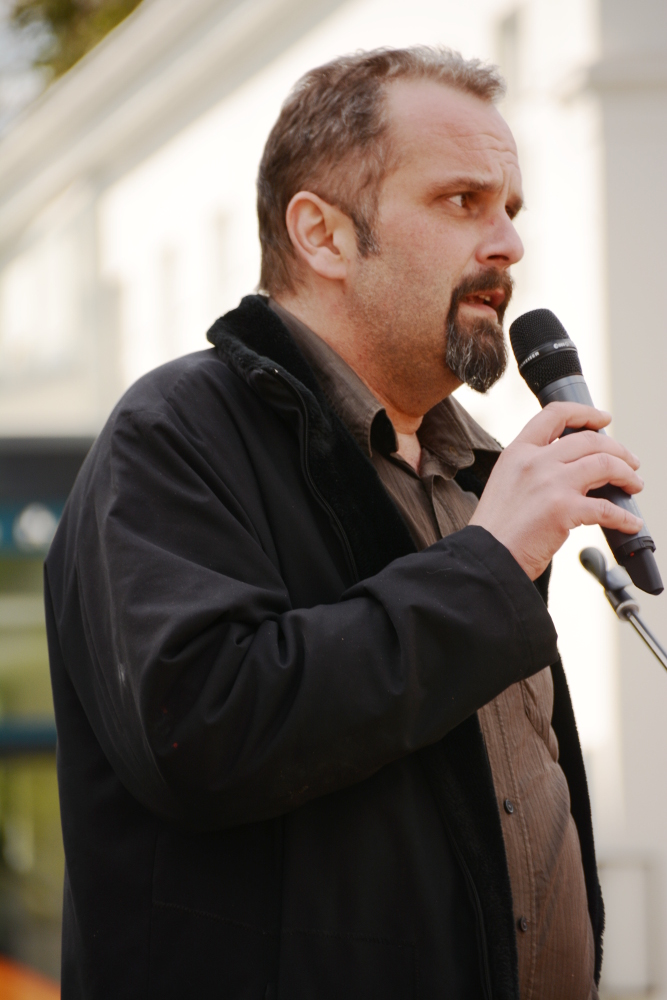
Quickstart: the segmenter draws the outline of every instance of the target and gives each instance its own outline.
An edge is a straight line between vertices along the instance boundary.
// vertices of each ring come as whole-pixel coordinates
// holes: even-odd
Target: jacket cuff
[[[528,677],[558,660],[557,633],[545,603],[536,587],[508,549],[484,528],[478,525],[470,525],[447,537],[451,542],[455,536],[458,544],[491,575],[511,605],[525,640],[527,655],[521,658],[525,668],[522,672],[522,677]]]

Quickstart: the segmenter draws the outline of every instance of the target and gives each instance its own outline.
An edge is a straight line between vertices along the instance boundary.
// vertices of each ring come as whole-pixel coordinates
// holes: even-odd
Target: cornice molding
[[[25,112],[0,141],[0,253],[13,244],[41,210],[75,181],[89,180],[102,188],[133,147],[149,151],[151,146],[164,141],[249,77],[339,6],[340,0],[146,0],[139,8]]]

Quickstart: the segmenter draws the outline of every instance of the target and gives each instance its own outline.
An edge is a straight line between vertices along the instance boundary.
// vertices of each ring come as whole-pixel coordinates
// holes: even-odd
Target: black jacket
[[[476,711],[510,684],[554,663],[556,729],[582,847],[599,970],[602,915],[583,765],[554,630],[542,597],[506,549],[481,527],[467,527],[417,555],[408,532],[372,467],[331,409],[287,330],[261,297],[251,296],[211,328],[212,349],[176,360],[141,379],[118,404],[79,475],[46,564],[47,616],[59,744],[58,765],[66,862],[63,946],[63,999],[386,1000],[517,1000],[518,980],[511,893],[496,799]],[[485,477],[481,460],[467,475],[466,489]]]

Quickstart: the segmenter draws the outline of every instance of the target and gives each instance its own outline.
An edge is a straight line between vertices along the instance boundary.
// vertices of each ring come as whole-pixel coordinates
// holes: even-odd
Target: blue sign
[[[62,514],[64,504],[55,502],[26,502],[20,503],[0,504],[0,556],[21,555],[43,557],[47,553]]]

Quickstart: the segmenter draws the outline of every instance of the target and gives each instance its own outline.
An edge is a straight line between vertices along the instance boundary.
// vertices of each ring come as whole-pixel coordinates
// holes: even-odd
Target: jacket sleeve
[[[156,813],[197,828],[222,827],[276,816],[304,802],[364,779],[386,764],[438,740],[508,686],[557,660],[555,629],[541,597],[509,552],[481,527],[467,527],[422,552],[395,560],[378,574],[353,586],[335,603],[305,609],[292,607],[284,582],[249,521],[238,484],[213,483],[192,442],[159,415],[133,413],[120,420],[77,487],[47,561],[47,599],[52,602],[50,654],[63,662],[97,737],[114,769],[133,795]]]

